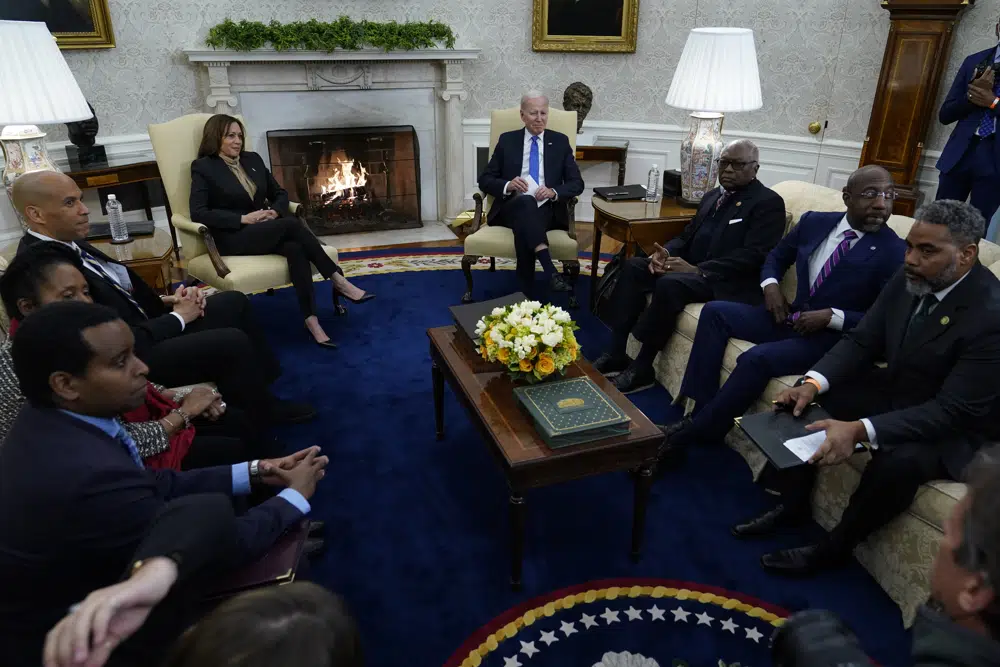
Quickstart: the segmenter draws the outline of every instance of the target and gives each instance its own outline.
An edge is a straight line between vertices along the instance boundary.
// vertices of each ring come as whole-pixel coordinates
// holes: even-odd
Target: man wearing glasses
[[[891,176],[884,168],[872,165],[853,172],[842,192],[847,213],[807,212],[766,258],[759,278],[765,303],[759,307],[725,300],[708,303],[702,310],[680,393],[696,404],[692,417],[665,427],[670,463],[676,462],[686,446],[721,443],[734,419],[751,407],[773,377],[804,373],[837,343],[843,333],[854,329],[902,263],[906,244],[886,225],[895,197]],[[720,389],[718,380],[729,338],[742,339],[756,344],[739,356],[736,367]],[[797,290],[792,304],[787,301],[778,284],[791,266],[796,266]]]
[[[610,322],[613,336],[610,349],[595,361],[596,370],[609,376],[618,373],[613,382],[621,392],[630,393],[652,386],[655,380],[652,363],[675,329],[676,319],[686,305],[719,299],[755,304],[763,301],[758,278],[766,254],[780,241],[785,225],[784,199],[755,179],[759,168],[757,147],[747,139],[731,142],[723,151],[719,163],[719,187],[706,193],[695,216],[680,235],[671,240],[651,257],[630,259],[623,267],[618,300]],[[630,331],[642,344],[638,357],[632,362],[625,354]],[[647,309],[646,298],[651,291],[652,299]]]

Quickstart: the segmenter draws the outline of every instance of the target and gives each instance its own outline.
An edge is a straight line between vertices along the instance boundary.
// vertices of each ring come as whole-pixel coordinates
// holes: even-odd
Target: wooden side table
[[[623,146],[613,146],[609,145],[593,146],[576,146],[575,159],[579,162],[612,162],[618,164],[618,175],[617,186],[624,186],[625,180],[628,146],[630,142],[626,141]]]
[[[160,181],[160,187],[164,188],[156,161],[131,161],[127,158],[123,159],[109,158],[106,165],[81,170],[64,172],[74,180],[81,190],[143,182],[153,180]],[[179,261],[179,249],[175,230],[172,224],[172,213],[165,189],[163,189],[163,197],[174,254]],[[147,219],[153,220],[150,200],[147,189],[142,188]]]
[[[91,245],[109,257],[122,263],[134,271],[148,284],[161,294],[169,294],[171,285],[172,255],[175,248],[169,233],[157,227],[153,235],[135,236],[131,242],[123,244],[114,244],[107,240],[91,241]]]
[[[595,197],[592,201],[594,212],[594,222],[590,301],[591,310],[595,307],[598,278],[598,266],[602,236],[606,234],[615,240],[625,244],[626,257],[634,256],[636,244],[644,248],[651,246],[654,241],[662,243],[680,234],[696,213],[697,208],[684,205],[673,198],[664,198],[659,202],[648,203],[644,201],[622,201],[614,202]]]

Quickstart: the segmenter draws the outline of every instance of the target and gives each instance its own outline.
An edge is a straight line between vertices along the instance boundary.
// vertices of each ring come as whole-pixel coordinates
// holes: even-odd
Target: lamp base
[[[45,144],[45,134],[35,125],[11,125],[3,128],[0,134],[0,140],[6,165],[2,177],[4,187],[10,200],[14,181],[26,173],[38,171],[59,171],[49,158]],[[15,211],[23,228],[27,229],[26,223],[15,209]]]
[[[681,143],[680,157],[681,165],[681,194],[679,199],[682,203],[694,205],[699,204],[706,193],[717,185],[718,169],[716,160],[720,157],[724,146],[721,133],[724,117],[722,113],[695,112],[690,115],[689,133]]]

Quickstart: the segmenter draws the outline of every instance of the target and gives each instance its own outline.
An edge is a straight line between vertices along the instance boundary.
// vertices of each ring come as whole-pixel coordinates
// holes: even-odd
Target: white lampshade
[[[43,124],[62,123],[89,119],[93,115],[81,90],[47,26],[39,22],[0,21],[0,126],[7,124]]]
[[[751,111],[762,107],[762,96],[753,31],[749,29],[712,27],[691,29],[666,98],[666,104],[678,108],[699,111],[722,112]]]

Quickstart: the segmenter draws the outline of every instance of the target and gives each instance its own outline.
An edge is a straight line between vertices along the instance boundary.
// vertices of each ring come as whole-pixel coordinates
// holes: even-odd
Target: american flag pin
[[[876,250],[876,246],[871,246],[870,249],[872,250]]]

